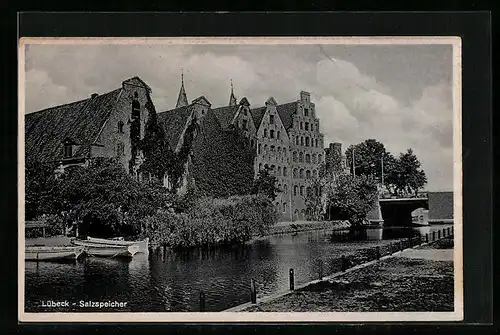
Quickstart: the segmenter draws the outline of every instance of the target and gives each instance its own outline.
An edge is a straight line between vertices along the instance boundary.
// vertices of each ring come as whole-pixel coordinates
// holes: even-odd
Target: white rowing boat
[[[46,261],[69,260],[75,260],[79,258],[84,252],[84,247],[80,246],[25,246],[25,260],[32,261]]]
[[[126,241],[122,239],[107,239],[101,238],[87,237],[87,241],[94,243],[96,243],[106,245],[111,245],[126,246],[137,245],[139,248],[139,252],[144,253],[148,253],[149,249],[149,239],[147,238],[143,240],[137,241]]]
[[[112,258],[117,257],[133,257],[136,253],[140,251],[140,247],[134,244],[125,246],[121,245],[116,245],[99,243],[93,242],[86,240],[81,240],[75,239],[71,241],[73,244],[84,247],[85,251],[88,255],[100,257],[108,257]]]

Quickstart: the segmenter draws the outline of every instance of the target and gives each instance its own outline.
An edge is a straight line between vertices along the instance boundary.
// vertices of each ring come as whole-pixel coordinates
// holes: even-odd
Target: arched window
[[[310,154],[306,154],[305,157],[305,162],[307,163],[311,163]]]
[[[267,129],[264,129],[264,137],[267,137]]]
[[[123,134],[124,132],[124,123],[120,120],[118,123],[118,133],[119,133]]]
[[[297,162],[297,152],[293,152],[292,157],[293,155],[293,162]]]
[[[299,137],[297,136],[295,136],[295,144],[298,145],[299,145]]]
[[[300,145],[303,146],[304,144],[304,137],[301,137],[300,140]]]
[[[309,179],[311,178],[311,172],[312,171],[308,170],[306,172],[306,178]]]
[[[316,154],[312,154],[312,162],[315,163],[316,163]]]
[[[287,176],[287,167],[283,167],[283,176]]]
[[[278,166],[278,176],[281,176],[281,168],[282,167]]]
[[[293,192],[294,196],[297,196],[298,188],[297,184],[296,186],[295,184],[293,189],[294,191]]]
[[[305,144],[308,148],[309,146],[309,141],[310,141],[309,137],[306,137],[305,140]]]
[[[264,146],[264,152],[267,153],[268,147],[266,143]]]
[[[304,169],[300,169],[299,176],[299,178],[304,178]]]
[[[312,174],[313,178],[317,178],[317,171],[315,170],[313,170]]]
[[[288,190],[287,189],[287,184],[284,184],[284,192],[286,195]]]
[[[277,149],[277,153],[280,154],[281,154],[281,147],[278,146]]]
[[[300,186],[300,195],[303,196],[304,194],[304,186]]]
[[[305,130],[308,131],[309,129],[309,123],[307,122],[305,122]]]
[[[298,178],[297,173],[298,169],[297,171],[297,168],[294,168],[293,171],[293,178]]]
[[[303,162],[303,157],[304,159],[303,154],[301,151],[299,154],[299,162]]]
[[[274,138],[274,130],[270,130],[270,138]]]
[[[275,147],[276,146],[272,145],[270,147],[271,152],[274,152],[275,151]]]
[[[303,122],[300,122],[300,128],[302,131],[303,127]]]
[[[304,109],[304,114],[306,117],[309,116],[309,109],[307,108]]]
[[[322,163],[322,156],[320,153],[318,156],[318,163]]]
[[[280,139],[280,131],[277,131],[277,139]]]
[[[287,205],[285,201],[283,204],[283,212],[286,212],[287,210]]]
[[[309,198],[312,194],[311,191],[311,187],[307,187],[306,192],[306,194]]]
[[[258,144],[258,154],[261,154],[262,150],[262,145],[260,144]]]
[[[318,139],[315,139],[315,147],[318,147]]]

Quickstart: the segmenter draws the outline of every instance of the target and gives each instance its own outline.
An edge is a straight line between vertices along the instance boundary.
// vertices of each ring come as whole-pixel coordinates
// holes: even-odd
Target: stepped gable
[[[94,95],[87,99],[42,110],[25,115],[25,155],[31,159],[43,162],[56,161],[62,159],[64,155],[64,148],[63,141],[69,140],[80,146],[72,156],[76,158],[87,157],[89,145],[98,145],[97,140],[104,124],[109,117],[113,108],[117,101],[123,88],[120,88],[101,95]]]

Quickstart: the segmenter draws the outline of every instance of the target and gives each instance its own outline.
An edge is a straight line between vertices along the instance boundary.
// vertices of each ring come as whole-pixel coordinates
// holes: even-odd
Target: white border
[[[228,322],[291,322],[295,323],[310,322],[375,322],[456,321],[463,320],[463,309],[462,200],[462,150],[461,135],[462,131],[461,62],[461,37],[438,36],[434,37],[378,37],[190,37],[168,38],[32,38],[21,38],[18,45],[19,51],[18,63],[19,67],[18,98],[19,107],[18,150],[18,180],[19,184],[18,211],[18,235],[19,239],[18,268],[18,302],[18,318],[20,322]],[[444,44],[453,45],[453,104],[454,118],[453,122],[454,152],[454,220],[455,245],[454,252],[454,284],[455,291],[454,312],[323,312],[319,313],[311,312],[296,313],[226,312],[207,313],[194,312],[136,313],[132,312],[112,313],[25,313],[24,308],[24,241],[24,149],[24,124],[25,102],[24,98],[25,76],[25,48],[27,44],[182,44],[234,44],[261,45],[292,44],[296,45],[317,44],[384,45],[413,45]]]

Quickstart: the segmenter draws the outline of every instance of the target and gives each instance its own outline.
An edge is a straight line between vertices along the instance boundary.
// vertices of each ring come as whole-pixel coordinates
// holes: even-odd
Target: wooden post
[[[413,245],[412,246],[412,241],[411,237],[409,238],[408,239],[408,246],[410,249]]]
[[[42,227],[42,235],[45,239],[45,227]]]
[[[379,260],[381,256],[380,252],[380,248],[378,245],[376,248],[376,259]]]
[[[318,266],[318,279],[321,280],[322,280],[323,276],[323,262],[320,260],[319,259]]]
[[[343,256],[342,254],[341,259],[341,271],[344,272],[346,271],[347,267],[347,260],[344,254]]]
[[[202,291],[201,290],[199,294],[200,312],[204,312],[205,310],[205,293]]]
[[[405,250],[403,248],[403,242],[401,239],[399,242],[399,247],[400,251],[401,251]]]
[[[391,241],[389,245],[390,251],[391,256],[393,253],[393,244]]]
[[[425,235],[425,240],[427,244],[429,241],[429,237],[427,232]]]
[[[294,272],[293,268],[290,268],[289,273],[289,282],[290,290],[293,291],[294,289]]]
[[[250,285],[251,293],[251,302],[252,304],[256,304],[256,288],[254,279],[252,277]]]

